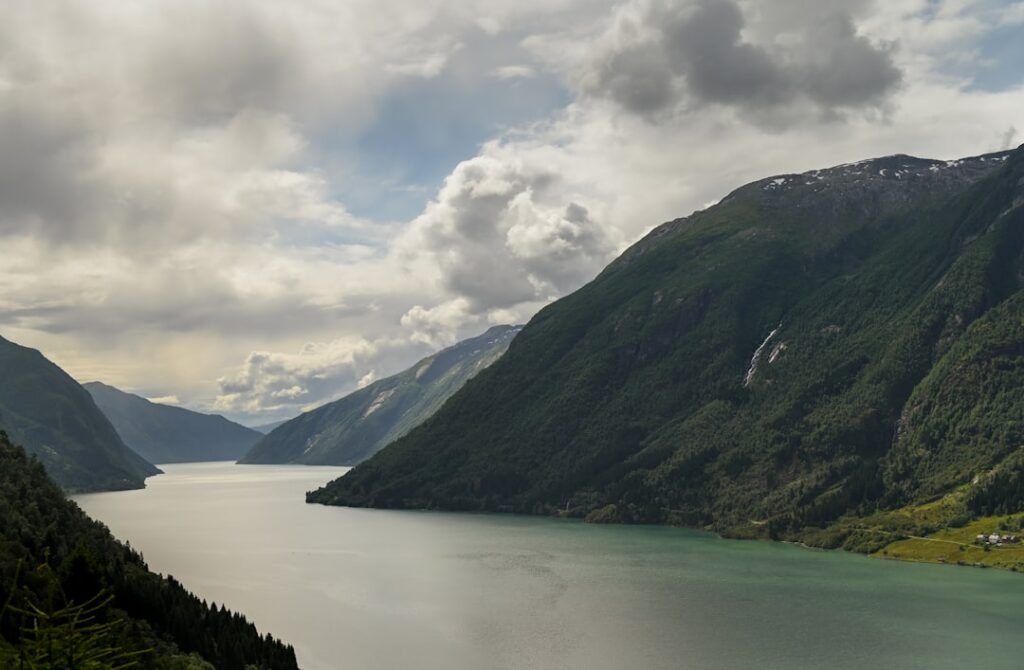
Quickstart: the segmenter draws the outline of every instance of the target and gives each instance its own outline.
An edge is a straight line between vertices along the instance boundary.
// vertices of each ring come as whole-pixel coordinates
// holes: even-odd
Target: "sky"
[[[287,418],[407,367],[423,356],[498,323],[525,323],[539,308],[589,281],[622,250],[656,225],[702,209],[749,180],[897,153],[947,159],[1012,148],[1024,140],[1024,1],[964,0],[298,0],[5,0],[0,15],[0,335],[44,353],[81,382],[99,380],[146,397],[226,416],[250,425]]]

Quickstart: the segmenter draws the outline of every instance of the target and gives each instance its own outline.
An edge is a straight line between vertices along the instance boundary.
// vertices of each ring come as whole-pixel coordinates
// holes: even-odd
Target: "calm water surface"
[[[904,564],[768,543],[726,541],[701,533],[662,528],[597,526],[538,518],[360,510],[304,505],[303,494],[346,469],[215,464],[162,465],[167,474],[150,479],[146,490],[77,496],[77,503],[144,554],[152,569],[175,576],[200,596],[244,613],[261,628],[295,645],[303,669],[588,670],[763,668],[1024,669],[1024,576],[996,571]]]

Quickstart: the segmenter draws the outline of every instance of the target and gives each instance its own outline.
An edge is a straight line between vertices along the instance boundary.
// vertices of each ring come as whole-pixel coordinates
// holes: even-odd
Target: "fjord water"
[[[295,645],[301,666],[307,670],[461,670],[801,668],[1022,668],[1024,659],[1024,576],[996,571],[896,563],[778,544],[723,540],[704,533],[667,528],[598,526],[540,518],[362,510],[305,505],[303,493],[344,472],[345,468],[208,464],[163,465],[166,474],[148,480],[146,490],[77,496],[78,505],[144,554],[152,569],[175,576],[198,595],[243,613],[261,628]]]

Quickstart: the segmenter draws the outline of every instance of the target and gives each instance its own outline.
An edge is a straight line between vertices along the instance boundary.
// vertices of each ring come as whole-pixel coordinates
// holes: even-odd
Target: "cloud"
[[[731,0],[695,0],[691,2],[667,0],[640,0],[621,7],[613,24],[584,64],[577,81],[583,94],[610,99],[628,111],[648,117],[711,105],[728,106],[756,119],[779,108],[808,107],[820,114],[833,114],[838,111],[880,108],[898,87],[902,78],[888,50],[859,34],[849,9],[860,3],[816,5],[790,0],[779,3],[783,9],[800,5],[805,11],[788,13],[791,20],[786,26],[777,25],[764,41],[751,41],[746,35],[758,35],[758,26],[749,27],[750,17],[759,18],[758,12]]]
[[[395,300],[380,311],[381,325],[363,337],[308,344],[297,354],[255,351],[236,372],[221,377],[215,410],[249,414],[293,412],[319,401],[344,394],[377,377],[394,373],[413,362],[413,352],[420,356],[452,344],[492,324],[522,322],[541,305],[576,288],[592,278],[622,248],[622,234],[587,209],[588,193],[577,192],[558,173],[556,156],[544,151],[533,152],[515,143],[496,143],[483,147],[481,154],[458,165],[423,214],[410,223],[388,256],[368,259],[361,272],[374,280],[371,290],[385,297],[388,276],[396,292]],[[355,313],[355,322],[369,323],[369,313]],[[409,306],[399,312],[391,311],[401,305],[400,292]]]
[[[440,45],[432,52],[420,55],[416,60],[410,62],[396,63],[389,63],[384,66],[385,71],[401,75],[430,79],[440,75],[449,62],[452,56],[463,48],[462,44],[458,42]]]
[[[703,102],[746,106],[779,105],[797,93],[796,78],[788,76],[784,67],[765,48],[748,43],[741,38],[745,20],[741,8],[728,0],[706,0],[691,8],[680,9],[676,3],[668,3],[651,11],[651,20],[661,27],[661,48],[671,74],[684,78],[686,90],[691,99]]]
[[[373,383],[377,379],[376,374],[374,370],[369,370],[364,376],[360,378],[356,384],[356,389],[361,389]]]
[[[1014,147],[1014,142],[1018,134],[1018,130],[1013,126],[1007,129],[1007,130],[1002,137],[1002,140],[1000,148],[1003,150],[1007,150]]]
[[[536,76],[536,72],[532,67],[525,65],[508,65],[500,67],[493,71],[493,76],[501,80],[526,79],[532,78]]]
[[[401,319],[401,326],[406,329],[412,341],[422,343],[436,350],[455,344],[457,331],[467,322],[471,314],[470,303],[464,298],[457,298],[429,308],[419,305],[413,306]]]
[[[1024,2],[1014,2],[1003,9],[1004,13],[1001,18],[1004,25],[1015,25],[1024,24]]]
[[[557,173],[541,162],[523,160],[500,144],[491,144],[477,157],[459,164],[445,182],[436,200],[413,223],[403,246],[408,254],[428,254],[439,268],[444,289],[466,300],[464,310],[473,313],[515,306],[525,302],[546,301],[575,288],[595,274],[610,260],[622,240],[609,224],[593,220],[584,202],[585,194],[572,195]]]
[[[21,85],[0,101],[0,234],[29,234],[54,244],[114,245],[134,251],[162,248],[202,237],[240,239],[267,236],[284,223],[304,222],[358,228],[361,224],[330,196],[322,174],[295,166],[307,145],[290,116],[244,107],[218,121],[196,126],[168,125],[159,120],[140,128],[122,127],[118,116],[143,114],[137,107],[111,113],[103,102],[88,104],[94,93],[82,91],[83,102],[44,75],[41,80]],[[71,101],[57,106],[53,101],[71,95]]]
[[[340,389],[351,390],[373,378],[372,365],[382,357],[393,356],[403,349],[408,353],[417,349],[401,343],[385,340],[374,342],[361,338],[346,338],[324,343],[309,343],[295,353],[255,352],[249,354],[243,366],[234,375],[219,378],[220,394],[212,408],[218,411],[249,414],[280,413],[294,415],[335,397]]]
[[[12,0],[0,29],[0,234],[6,257],[0,272],[0,326],[8,336],[43,348],[76,375],[165,396],[173,394],[189,405],[244,414],[297,408],[344,392],[373,374],[394,372],[436,344],[467,334],[494,313],[484,299],[458,323],[450,317],[442,327],[415,320],[417,304],[439,320],[446,304],[461,299],[438,270],[436,246],[410,253],[394,241],[411,235],[412,224],[352,216],[342,194],[376,178],[347,159],[383,105],[421,104],[410,132],[435,143],[438,125],[459,126],[441,99],[428,96],[437,87],[463,108],[480,81],[497,90],[496,70],[523,81],[533,64],[518,40],[557,17],[596,15],[608,4],[575,0],[448,3],[437,0],[360,0],[332,5],[251,0],[156,2],[58,0],[51,10],[31,0]],[[509,225],[527,226],[569,206],[555,194],[542,204],[521,196],[509,213]],[[561,101],[540,72],[508,98]],[[526,236],[517,262],[538,265],[545,254],[529,248]],[[566,286],[566,275],[536,267],[536,278]],[[416,194],[437,193],[433,182],[407,185]],[[477,122],[489,134],[495,129],[493,117]],[[514,255],[515,243],[494,257]],[[496,98],[494,110],[511,107]],[[527,296],[538,294],[527,280]]]
[[[181,405],[180,401],[177,395],[168,395],[164,396],[150,397],[146,398],[148,401],[156,404],[171,405]]]
[[[270,0],[164,1],[11,0],[0,26],[0,323],[4,336],[38,347],[80,379],[98,379],[151,396],[177,395],[182,404],[250,420],[281,418],[400,370],[425,354],[495,324],[526,321],[543,305],[587,282],[628,243],[664,220],[678,218],[749,180],[899,151],[948,158],[1003,147],[1009,127],[1021,128],[1024,90],[972,90],[983,39],[1015,15],[991,3],[954,0],[777,0],[618,0],[353,0],[343,3],[281,3]]]
[[[202,123],[231,117],[245,109],[287,111],[292,105],[288,102],[304,92],[307,77],[311,76],[310,66],[292,22],[237,2],[228,2],[200,7],[192,2],[157,4],[153,18],[159,21],[159,28],[146,35],[150,40],[137,64],[136,81],[141,83],[151,111],[186,121]],[[121,32],[114,40],[126,40],[128,48],[139,50],[135,35]]]
[[[25,232],[54,236],[67,234],[81,209],[95,210],[98,198],[88,178],[92,168],[91,152],[95,143],[75,125],[72,115],[34,96],[15,97],[7,93],[0,104],[0,190],[0,233]]]

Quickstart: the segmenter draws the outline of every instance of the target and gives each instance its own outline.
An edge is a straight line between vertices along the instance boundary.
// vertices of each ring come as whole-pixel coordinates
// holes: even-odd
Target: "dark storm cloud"
[[[794,66],[794,74],[797,79],[798,89],[823,107],[846,107],[851,108],[876,106],[898,87],[902,79],[900,71],[893,64],[890,54],[874,46],[865,38],[857,35],[852,19],[847,15],[835,14],[814,26],[808,37],[808,57]]]
[[[180,118],[194,122],[236,114],[241,109],[281,110],[296,106],[296,101],[305,91],[309,55],[299,49],[300,39],[290,34],[287,24],[275,23],[253,11],[239,11],[238,5],[213,5],[200,14],[190,7],[171,7],[163,13],[164,31],[141,64],[140,80],[148,82],[147,94],[154,105]]]
[[[96,207],[95,196],[86,179],[91,167],[92,144],[70,115],[52,105],[35,104],[36,99],[22,97],[0,104],[0,185],[0,233],[31,231],[48,236],[66,237],[73,228],[68,222],[75,220],[83,210],[91,211]]]
[[[693,13],[682,13],[673,6],[666,6],[656,12],[655,18],[662,31],[662,49],[671,71],[684,76],[688,92],[696,98],[708,102],[744,105],[778,104],[791,95],[792,83],[786,73],[767,51],[742,41],[741,32],[744,26],[744,16],[736,3],[720,0],[713,0],[699,3]]]
[[[584,87],[588,93],[610,97],[631,112],[646,115],[669,107],[678,97],[673,73],[660,50],[648,44],[627,47],[609,54],[594,65],[594,70],[590,72]]]
[[[711,104],[727,105],[754,115],[784,107],[808,103],[824,112],[881,106],[901,82],[901,74],[894,64],[889,52],[857,34],[853,18],[842,5],[824,5],[798,12],[800,0],[781,2],[793,20],[788,26],[778,26],[778,17],[766,17],[761,26],[752,26],[742,6],[732,0],[699,0],[692,2],[666,0],[629,6],[607,39],[609,44],[592,59],[582,78],[582,90],[593,96],[610,98],[631,112],[651,117],[683,105],[693,107]],[[748,31],[761,37],[759,41],[747,40]]]

